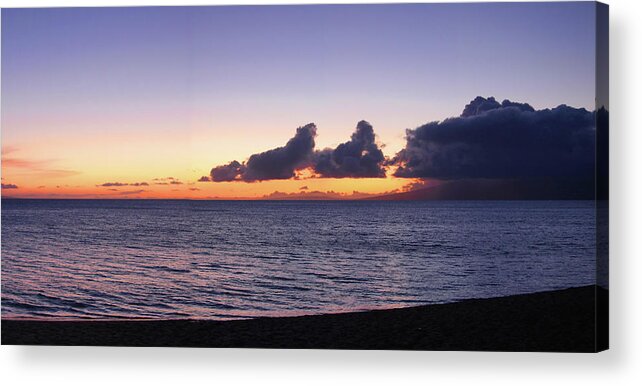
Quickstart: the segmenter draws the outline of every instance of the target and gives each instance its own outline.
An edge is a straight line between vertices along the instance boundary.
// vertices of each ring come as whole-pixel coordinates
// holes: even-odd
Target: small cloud
[[[198,179],[198,182],[211,182],[210,177],[206,176],[202,176],[202,177]]]
[[[14,184],[6,184],[2,183],[1,186],[2,189],[18,189],[18,186]]]
[[[134,186],[148,186],[150,185],[146,182],[125,183],[117,182],[109,182],[98,185],[95,186],[100,187],[115,187]]]
[[[191,191],[200,191],[200,189],[195,187],[194,187],[187,188]]]
[[[153,179],[154,183],[154,185],[180,185],[184,184],[179,179],[172,177],[166,177],[162,178],[155,178]]]
[[[351,193],[343,193],[332,191],[302,191],[290,193],[276,191],[262,197],[263,200],[351,200],[362,199],[375,196],[371,194],[354,191]]]
[[[147,191],[145,190],[131,190],[129,191],[124,191],[117,193],[120,195],[130,195],[139,194]]]
[[[95,186],[100,187],[110,187],[115,186],[117,187],[126,186],[129,184],[117,182],[108,182],[98,185]]]
[[[309,186],[303,186],[299,188],[299,190],[303,190],[302,191],[310,189],[307,187]]]
[[[155,178],[153,180],[155,185],[181,185],[184,183],[179,180],[179,179],[169,176],[171,177]]]

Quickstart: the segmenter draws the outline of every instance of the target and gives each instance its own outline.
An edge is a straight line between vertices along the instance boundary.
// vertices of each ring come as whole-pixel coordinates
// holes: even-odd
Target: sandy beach
[[[600,351],[608,347],[608,320],[595,319],[596,308],[608,307],[608,291],[600,287],[587,286],[570,289],[488,299],[474,299],[454,303],[362,312],[309,316],[223,321],[189,320],[142,321],[66,321],[2,320],[2,344],[49,345],[155,346],[275,348],[442,350],[525,351],[552,351],[591,352]]]

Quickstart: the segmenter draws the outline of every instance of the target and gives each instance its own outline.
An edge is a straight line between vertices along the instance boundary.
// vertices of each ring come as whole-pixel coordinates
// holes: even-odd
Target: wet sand
[[[608,291],[600,287],[587,286],[570,289],[488,299],[476,299],[446,304],[361,312],[307,316],[224,321],[186,320],[152,321],[148,320],[108,321],[46,321],[2,319],[1,330],[2,345],[45,345],[158,346],[209,347],[349,349],[517,351],[550,351],[595,352],[608,348]]]

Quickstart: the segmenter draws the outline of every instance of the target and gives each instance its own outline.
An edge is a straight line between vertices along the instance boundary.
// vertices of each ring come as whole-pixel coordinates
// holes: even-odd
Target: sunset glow
[[[432,5],[428,13],[422,5],[357,7],[348,6],[260,7],[249,13],[251,7],[67,9],[2,10],[2,167],[3,197],[62,198],[126,198],[259,199],[277,192],[288,194],[326,193],[335,198],[353,198],[403,190],[418,179],[393,177],[394,167],[380,163],[386,178],[336,178],[305,172],[296,178],[246,182],[197,182],[214,167],[236,160],[242,163],[253,155],[283,146],[298,128],[313,121],[317,128],[314,152],[332,149],[349,140],[358,121],[367,120],[374,128],[375,142],[388,160],[406,146],[405,130],[460,114],[463,107],[476,95],[501,95],[528,102],[536,108],[553,107],[563,103],[592,110],[593,66],[568,66],[572,62],[592,63],[591,17],[592,7],[485,6]],[[555,28],[522,26],[520,20],[544,19]],[[450,67],[444,63],[474,63],[475,71]],[[442,14],[456,14],[444,29]],[[569,14],[579,21],[567,23]],[[175,183],[161,183],[170,176]]]

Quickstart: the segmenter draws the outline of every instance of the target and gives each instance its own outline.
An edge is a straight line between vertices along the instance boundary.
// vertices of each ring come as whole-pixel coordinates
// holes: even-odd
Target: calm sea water
[[[2,200],[2,317],[89,318],[133,317],[223,319],[262,316],[309,314],[427,304],[565,288],[595,283],[595,218],[593,201],[467,202],[261,202],[105,200]]]

